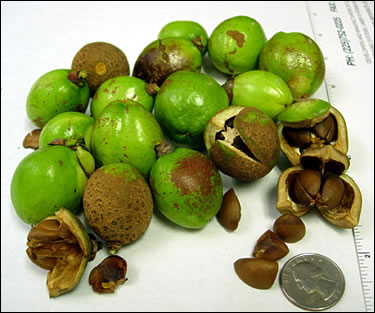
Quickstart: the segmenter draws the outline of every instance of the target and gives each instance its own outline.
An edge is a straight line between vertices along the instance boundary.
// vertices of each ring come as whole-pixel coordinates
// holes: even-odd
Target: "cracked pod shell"
[[[204,135],[206,147],[210,158],[223,173],[241,180],[252,181],[260,178],[268,174],[276,164],[280,153],[280,147],[275,124],[266,114],[256,108],[250,107],[232,106],[215,114],[207,124]],[[228,121],[233,119],[233,127],[228,126]],[[224,132],[224,138],[218,134]]]

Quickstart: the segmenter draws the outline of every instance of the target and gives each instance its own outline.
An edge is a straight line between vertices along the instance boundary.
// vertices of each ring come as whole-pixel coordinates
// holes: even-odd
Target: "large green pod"
[[[49,72],[40,77],[33,85],[28,95],[26,103],[26,110],[28,118],[38,127],[42,128],[50,119],[60,113],[70,111],[85,112],[88,105],[90,93],[89,88],[86,82],[87,74],[85,71],[77,72],[73,72],[67,69],[57,69]]]
[[[256,68],[259,56],[260,53],[266,41],[266,37],[262,27],[259,22],[252,18],[247,16],[235,16],[224,21],[216,27],[209,38],[208,45],[208,53],[211,60],[215,67],[221,72],[232,75],[252,70]]]
[[[220,209],[223,195],[223,190],[221,177],[215,165],[203,154],[197,151],[185,148],[177,148],[172,152],[161,157],[157,160],[152,169],[150,175],[150,184],[153,194],[156,206],[169,220],[183,227],[190,228],[202,228],[217,214]]]
[[[19,217],[26,223],[31,224],[35,224],[47,217],[54,215],[56,211],[63,207],[69,209],[75,214],[81,209],[83,192],[88,179],[78,159],[76,152],[69,148],[64,146],[49,146],[44,148],[37,150],[28,155],[20,162],[15,171],[11,183],[11,199],[15,210]]]
[[[229,78],[225,84],[225,88],[231,101],[231,105],[250,107],[254,107],[262,111],[271,118],[274,119],[284,109],[293,102],[293,96],[288,86],[281,78],[274,74],[266,71],[255,70],[242,73],[233,77]]]
[[[100,166],[112,163],[126,162],[134,166],[144,177],[148,177],[149,172],[154,162],[156,161],[157,155],[155,148],[160,144],[163,138],[163,133],[158,123],[152,114],[135,101],[129,100],[117,100],[106,106],[96,119],[92,133],[91,144],[91,150],[98,165]]]
[[[191,40],[194,45],[198,48],[203,56],[207,52],[208,35],[206,31],[203,26],[198,23],[194,21],[184,20],[180,20],[178,21],[173,21],[165,25],[160,31],[158,37],[159,39],[163,39],[171,37],[180,37],[189,40]]]
[[[49,143],[56,139],[70,139],[75,140],[83,144],[89,149],[90,149],[91,132],[94,124],[94,119],[88,115],[80,112],[64,112],[54,117],[50,120],[47,123],[43,128],[40,135],[39,142],[39,147],[42,148],[48,146]]]
[[[155,100],[154,111],[155,116],[166,135],[178,143],[185,145],[191,148],[201,147],[204,145],[203,134],[206,124],[215,113],[229,106],[229,102],[228,97],[224,89],[211,77],[205,74],[181,71],[170,75],[161,87]]]
[[[278,32],[265,44],[259,58],[259,69],[271,72],[282,78],[288,85],[292,92],[294,100],[310,97],[320,86],[323,81],[325,73],[325,63],[323,55],[317,43],[308,36],[302,33],[296,32],[287,33],[283,32]]]
[[[152,96],[147,92],[147,83],[140,79],[135,77],[127,76],[118,76],[108,80],[101,84],[97,90],[94,95],[90,106],[90,110],[92,115],[95,119],[99,116],[100,112],[111,102],[117,100],[125,100],[127,99],[136,101],[149,111],[152,112],[154,100]]]

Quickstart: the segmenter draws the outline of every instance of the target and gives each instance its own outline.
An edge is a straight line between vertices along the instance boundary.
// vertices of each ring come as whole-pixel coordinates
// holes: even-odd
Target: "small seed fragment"
[[[39,139],[42,129],[34,129],[24,137],[23,143],[23,147],[26,148],[30,148],[35,150],[39,149]]]
[[[89,282],[92,286],[93,290],[99,293],[114,293],[118,286],[125,282],[127,280],[125,277],[127,269],[127,264],[125,260],[121,257],[116,255],[111,255],[106,258],[97,266],[90,272],[89,278]]]
[[[276,260],[280,259],[289,253],[289,249],[288,248],[282,239],[278,237],[275,233],[268,229],[258,240],[255,247],[253,251],[253,256],[256,258],[261,258],[269,260]]]

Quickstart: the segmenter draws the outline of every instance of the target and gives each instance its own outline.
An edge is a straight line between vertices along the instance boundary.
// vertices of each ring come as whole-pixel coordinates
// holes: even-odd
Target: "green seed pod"
[[[203,138],[204,129],[206,124],[215,113],[229,105],[228,98],[223,88],[212,78],[205,74],[181,71],[170,75],[161,87],[156,97],[154,109],[155,116],[166,135],[178,143],[183,144],[191,148],[200,147],[204,145]]]
[[[56,211],[63,207],[77,213],[81,208],[82,195],[87,182],[87,173],[82,167],[78,159],[76,152],[69,148],[64,146],[48,146],[33,152],[24,158],[17,167],[13,175],[11,183],[11,197],[14,208],[19,217],[26,223],[31,224],[35,224],[47,217],[54,215]],[[84,162],[87,164],[91,162]]]
[[[163,138],[162,130],[153,115],[136,102],[131,100],[116,100],[105,107],[96,120],[93,128],[91,142],[91,149],[95,159],[99,167],[106,164],[124,162],[128,163],[135,167],[144,177],[148,177],[149,172],[157,157],[155,149],[161,142]]]
[[[174,21],[165,25],[161,30],[158,35],[158,39],[163,39],[171,37],[180,37],[192,41],[195,46],[200,50],[202,56],[206,54],[207,49],[208,35],[206,31],[199,23],[192,21]]]
[[[40,77],[33,85],[28,95],[26,103],[26,109],[28,118],[38,127],[42,128],[51,118],[63,112],[72,111],[85,112],[87,108],[89,100],[89,88],[86,82],[87,77],[87,73],[84,71],[73,72],[66,69],[57,69],[49,72]]]
[[[171,221],[183,227],[190,228],[202,228],[217,214],[220,209],[223,196],[223,191],[221,177],[214,164],[202,153],[186,148],[178,148],[171,153],[161,156],[155,163],[150,174],[150,185],[154,196],[156,207]]]
[[[86,114],[78,112],[64,112],[52,118],[43,128],[40,135],[39,140],[39,147],[42,148],[48,146],[49,143],[56,139],[71,139],[81,143],[90,149],[90,145],[91,133],[94,123],[94,119]]]
[[[117,76],[106,81],[100,85],[93,97],[90,107],[91,112],[92,116],[96,119],[99,115],[102,110],[111,102],[115,100],[126,100],[126,99],[135,101],[142,105],[146,109],[151,112],[153,108],[153,98],[147,91],[147,83],[140,79],[135,77],[127,76]]]
[[[295,100],[309,97],[319,88],[323,81],[325,73],[325,62],[321,51],[316,42],[306,35],[295,32],[290,33],[278,32],[265,44],[259,59],[259,69],[271,72],[281,77],[288,85],[291,90]]]
[[[259,55],[266,41],[266,37],[260,24],[253,18],[246,16],[237,16],[226,20],[219,24],[214,30],[209,38],[208,47],[208,53],[213,64],[221,72],[232,75],[252,70],[256,68]]]
[[[228,79],[224,86],[227,92],[231,102],[231,105],[250,107],[254,107],[262,111],[273,119],[284,109],[293,102],[292,94],[286,83],[278,76],[272,73],[264,71],[254,70],[237,75]]]

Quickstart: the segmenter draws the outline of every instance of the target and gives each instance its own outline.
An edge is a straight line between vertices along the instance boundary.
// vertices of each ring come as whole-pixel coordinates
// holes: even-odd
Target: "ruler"
[[[373,44],[371,51],[371,41],[366,40],[366,35],[373,34],[374,22],[373,18],[374,14],[374,7],[373,3],[365,1],[358,2],[350,1],[341,2],[337,1],[328,1],[326,2],[306,2],[306,6],[314,36],[315,41],[322,47],[332,47],[326,50],[333,52],[325,56],[326,67],[329,68],[330,62],[337,62],[337,58],[345,58],[350,68],[350,62],[358,62],[359,59],[363,60],[363,54],[367,62],[371,61],[371,52],[373,64]],[[371,220],[363,219],[365,221],[352,229],[353,237],[357,258],[362,289],[364,305],[366,312],[374,312],[374,267],[373,214]],[[327,93],[328,101],[334,106],[340,107],[343,102],[338,90],[334,75],[327,71],[325,78],[325,88]],[[361,51],[355,55],[351,51],[354,39],[361,39]],[[332,46],[338,44],[337,50],[335,52]],[[346,36],[350,35],[350,41]],[[366,44],[370,43],[367,47]]]

